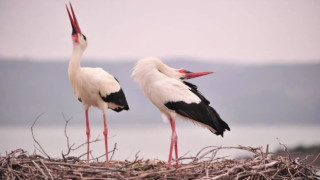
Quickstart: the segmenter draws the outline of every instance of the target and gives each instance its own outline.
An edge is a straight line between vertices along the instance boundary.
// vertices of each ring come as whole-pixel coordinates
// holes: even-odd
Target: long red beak
[[[212,73],[214,72],[188,72],[190,73],[186,73],[186,78],[188,79],[195,78],[201,76],[207,75]]]
[[[66,3],[66,7],[69,17],[72,27],[72,35],[78,34],[78,33],[82,34],[80,28],[76,17],[73,9],[71,3],[69,3],[71,9],[72,15],[72,17],[69,10],[67,5]]]
[[[188,79],[195,78],[201,76],[207,75],[212,73],[214,72],[191,72],[184,69],[181,69],[177,70],[178,72],[183,73],[185,74],[185,78]]]

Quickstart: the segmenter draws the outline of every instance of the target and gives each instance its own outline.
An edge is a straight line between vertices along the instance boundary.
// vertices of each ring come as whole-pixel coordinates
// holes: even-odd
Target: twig
[[[138,160],[139,156],[140,150],[135,154],[135,158],[134,162],[140,161]],[[143,158],[139,159],[142,160],[142,159]]]
[[[306,164],[309,166],[316,162],[317,160],[320,156],[320,151],[317,156],[314,158],[316,159],[313,159],[310,163]]]
[[[35,166],[41,173],[44,177],[46,179],[48,179],[47,175],[46,175],[42,169],[41,169],[37,163],[34,162],[36,161],[32,161],[32,162]]]
[[[254,166],[252,166],[251,169],[256,170],[264,169],[265,168],[269,168],[274,166],[279,163],[278,161],[274,161],[267,164],[265,164]]]
[[[288,156],[288,157],[290,161],[290,162],[294,162],[291,157],[291,154],[289,152],[287,147],[285,146],[287,145],[282,144],[279,139],[280,138],[277,138],[278,142],[282,147],[283,145],[284,150]]]
[[[112,153],[111,157],[110,157],[109,161],[111,161],[113,157],[116,150],[117,150],[116,146],[117,148],[117,143],[115,143],[113,150],[112,150],[107,153]],[[105,153],[97,157],[94,157],[92,155],[93,158],[89,160],[97,160],[98,162],[98,159],[105,156],[106,154]]]
[[[215,146],[208,146],[203,148],[196,154],[196,156],[194,158],[193,162],[199,161],[197,160],[200,159],[199,157],[202,152],[206,149],[211,148],[218,148]],[[208,154],[207,152],[206,154]]]
[[[228,176],[232,173],[238,172],[235,170],[240,169],[245,170],[244,167],[244,165],[239,165],[237,166],[236,166],[230,169],[225,173],[218,176],[213,177],[212,180],[215,180],[224,178]]]
[[[36,117],[36,118],[31,127],[31,131],[34,142],[38,145],[41,150],[40,151],[41,153],[45,155],[48,159],[51,159],[49,155],[48,155],[40,144],[36,139],[33,131],[33,128],[36,123],[39,119],[45,112],[42,113]]]
[[[69,140],[69,136],[67,134],[67,128],[69,121],[73,118],[71,117],[67,119],[62,111],[63,120],[64,118],[65,122],[64,133],[66,138],[67,144],[67,153],[63,154],[65,153],[62,152],[63,159],[65,159],[65,156],[69,155],[72,149],[72,147],[74,144],[70,146]]]
[[[96,138],[96,139],[89,141],[89,145],[90,143],[94,143],[102,140],[103,139],[99,139],[99,135],[100,136],[99,134]],[[87,142],[85,142],[83,143],[78,146],[74,148],[72,148],[73,151],[78,149],[87,144]]]
[[[42,159],[40,161],[41,163],[44,167],[48,173],[51,179],[54,180],[54,179],[51,174],[49,170],[45,164]]]
[[[50,165],[55,165],[70,166],[79,167],[91,169],[103,170],[107,170],[118,171],[123,172],[120,170],[109,167],[99,167],[87,165],[71,164],[70,163],[54,162],[44,162],[45,164]]]
[[[187,157],[185,157],[186,155],[190,153],[190,151],[188,151],[185,153],[177,159],[179,161],[184,160],[191,159],[193,158]]]
[[[110,162],[111,161],[113,157],[115,152],[117,149],[117,144],[116,142],[112,151],[111,150],[112,153],[110,158]],[[109,153],[109,152],[108,151],[108,153]]]
[[[79,159],[84,156],[87,155],[87,152],[86,152],[82,154],[77,157]],[[92,150],[90,150],[89,152],[90,154]]]

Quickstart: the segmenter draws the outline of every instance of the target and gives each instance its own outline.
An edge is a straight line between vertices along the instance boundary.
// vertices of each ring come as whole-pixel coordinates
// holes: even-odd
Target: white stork
[[[105,112],[109,108],[117,112],[124,110],[129,110],[129,108],[124,94],[117,80],[117,79],[101,68],[97,68],[81,67],[80,62],[82,56],[87,46],[87,41],[86,37],[82,34],[71,4],[70,4],[72,15],[71,15],[67,5],[66,6],[72,27],[72,36],[73,46],[72,55],[69,64],[68,73],[70,82],[75,94],[76,98],[83,104],[85,110],[86,124],[87,146],[87,164],[89,164],[89,150],[90,130],[88,114],[88,109],[92,106],[96,107],[102,110],[104,122],[104,129],[103,133],[105,137],[106,161],[105,165],[108,166],[109,165],[108,156],[108,131]]]
[[[168,66],[158,59],[153,57],[148,57],[138,61],[133,69],[132,76],[137,83],[138,83],[145,94],[157,108],[161,111],[162,115],[170,121],[172,132],[169,153],[168,165],[171,166],[172,152],[174,146],[175,151],[176,165],[178,168],[178,154],[177,135],[175,129],[175,119],[177,118],[191,121],[208,129],[213,133],[223,136],[224,130],[230,130],[228,124],[223,121],[215,110],[210,106],[210,102],[198,91],[197,86],[183,80],[213,73],[211,72],[199,72],[195,73],[182,69],[175,69]]]

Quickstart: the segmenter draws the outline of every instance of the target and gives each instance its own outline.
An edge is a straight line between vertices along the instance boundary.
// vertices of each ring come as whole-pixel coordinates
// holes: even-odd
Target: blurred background
[[[278,140],[292,148],[300,146],[305,148],[314,147],[315,152],[319,151],[320,133],[320,0],[271,0],[255,1],[183,0],[171,1],[139,0],[135,1],[123,0],[117,1],[93,0],[91,1],[71,1],[82,31],[86,35],[89,44],[82,60],[82,66],[101,67],[118,78],[124,90],[130,107],[130,111],[118,113],[111,111],[107,112],[111,140],[110,147],[116,142],[118,150],[115,155],[115,159],[133,159],[136,153],[145,158],[157,158],[165,160],[168,152],[171,132],[169,124],[163,122],[159,111],[150,103],[130,76],[132,68],[138,59],[148,56],[156,56],[174,68],[185,68],[191,71],[215,71],[212,75],[191,80],[207,98],[225,121],[229,124],[231,131],[225,133],[224,138],[215,136],[207,130],[187,122],[177,120],[180,154],[193,155],[205,146],[265,146],[269,144],[271,150],[276,151],[279,147]],[[30,128],[37,116],[44,112],[37,123],[34,131],[41,144],[53,156],[60,156],[62,150],[66,150],[64,131],[65,121],[62,114],[67,118],[72,118],[68,126],[69,141],[79,144],[85,141],[85,120],[83,107],[74,96],[68,79],[67,70],[72,47],[71,34],[72,30],[65,6],[68,1],[15,0],[9,1],[1,0],[0,8],[0,154],[19,148],[32,152],[34,148]],[[92,138],[98,136],[102,138],[103,124],[101,111],[91,107],[89,116],[92,127]],[[103,142],[99,142],[92,146],[93,154],[98,155],[104,152]],[[74,153],[83,154],[85,148]],[[235,155],[230,152],[223,155]]]

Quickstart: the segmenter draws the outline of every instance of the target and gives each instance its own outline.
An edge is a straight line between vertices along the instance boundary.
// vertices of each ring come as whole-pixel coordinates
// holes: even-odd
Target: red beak
[[[77,20],[73,9],[71,3],[69,3],[71,9],[72,15],[72,17],[69,10],[67,5],[66,3],[66,7],[69,17],[72,27],[72,35],[78,34],[78,33],[82,34]]]
[[[185,78],[188,79],[195,78],[201,76],[207,75],[212,73],[214,72],[191,72],[184,69],[181,69],[177,70],[178,72],[183,73],[185,74]]]
[[[201,76],[207,75],[212,73],[214,72],[188,72],[190,73],[186,73],[186,78],[189,79]]]

